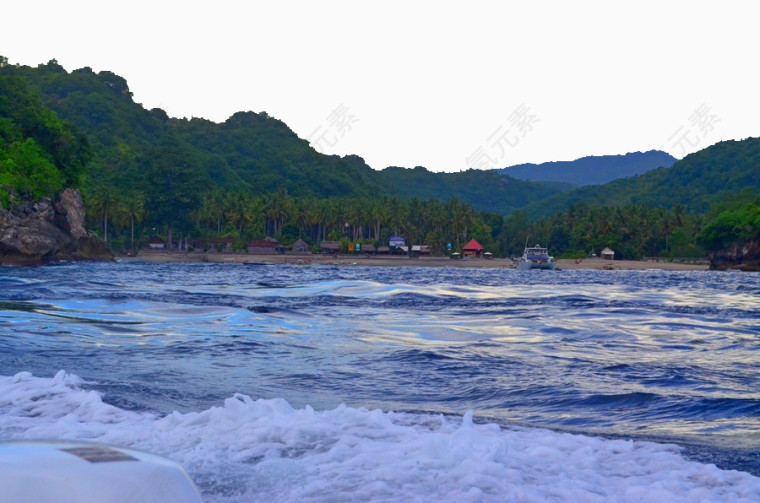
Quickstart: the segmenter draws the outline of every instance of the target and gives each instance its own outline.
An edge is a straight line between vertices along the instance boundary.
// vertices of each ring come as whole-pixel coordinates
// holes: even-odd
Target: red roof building
[[[483,246],[475,239],[473,237],[463,248],[463,254],[466,256],[481,256],[484,250]]]

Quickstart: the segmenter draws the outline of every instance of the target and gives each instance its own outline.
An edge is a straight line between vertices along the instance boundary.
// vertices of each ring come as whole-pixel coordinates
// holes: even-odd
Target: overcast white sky
[[[660,148],[679,158],[719,141],[760,135],[760,71],[758,65],[760,3],[751,1],[587,1],[485,2],[412,1],[154,1],[9,0],[0,9],[0,53],[14,63],[35,66],[54,58],[69,71],[89,65],[94,71],[109,70],[127,79],[135,100],[148,108],[161,107],[172,117],[203,117],[220,123],[237,111],[264,111],[288,124],[297,134],[325,153],[361,155],[372,168],[424,166],[433,171],[498,168],[520,163],[569,160],[588,155],[618,154]]]

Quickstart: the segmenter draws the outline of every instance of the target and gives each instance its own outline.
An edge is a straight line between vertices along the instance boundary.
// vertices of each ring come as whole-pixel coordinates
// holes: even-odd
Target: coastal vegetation
[[[37,199],[51,196],[66,187],[77,186],[81,183],[87,161],[91,158],[91,149],[86,138],[69,124],[62,122],[54,112],[43,105],[39,97],[23,79],[0,75],[0,200],[4,207],[9,207],[22,197]]]
[[[566,209],[580,201],[593,206],[623,206],[631,204],[645,204],[649,206],[671,208],[681,204],[687,211],[704,214],[714,205],[719,205],[744,189],[760,190],[760,138],[748,138],[744,140],[723,141],[688,155],[668,168],[659,168],[638,176],[619,179],[603,185],[585,187],[549,197],[541,201],[528,204],[525,209],[537,217],[544,217]]]
[[[526,182],[492,171],[469,170],[456,173],[432,173],[423,167],[371,169],[360,156],[332,156],[319,153],[280,121],[263,112],[237,112],[221,124],[198,118],[171,119],[162,109],[147,110],[134,101],[125,79],[110,72],[84,68],[68,73],[54,60],[34,68],[9,64],[0,56],[0,201],[5,209],[17,198],[49,197],[66,187],[81,188],[87,207],[88,225],[118,250],[135,249],[155,234],[172,244],[188,238],[228,237],[240,251],[252,240],[272,236],[286,246],[301,238],[316,250],[322,240],[386,245],[390,236],[401,235],[411,244],[427,244],[435,255],[459,250],[472,237],[496,256],[519,255],[527,239],[547,244],[558,257],[582,257],[610,246],[618,258],[667,257],[704,257],[714,250],[757,237],[760,178],[760,139],[722,142],[688,156],[672,165],[601,185],[576,188],[560,181]]]

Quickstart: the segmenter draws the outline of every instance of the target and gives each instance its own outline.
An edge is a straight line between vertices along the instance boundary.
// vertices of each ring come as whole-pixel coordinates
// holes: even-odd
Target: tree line
[[[526,243],[547,245],[555,256],[569,258],[586,257],[607,247],[612,248],[620,259],[640,259],[644,257],[693,258],[705,257],[709,249],[758,232],[760,222],[753,220],[752,204],[760,204],[760,198],[751,190],[729,197],[709,214],[690,213],[681,204],[669,209],[638,204],[621,207],[594,207],[580,202],[561,212],[533,222],[524,211],[515,211],[506,217],[495,213],[478,211],[459,200],[405,200],[385,195],[374,198],[296,198],[283,189],[267,194],[215,189],[205,193],[187,211],[175,213],[168,219],[165,210],[155,215],[145,193],[112,194],[107,198],[101,193],[87,194],[89,223],[118,250],[138,247],[154,234],[174,242],[180,237],[203,238],[225,237],[233,239],[235,249],[244,250],[246,242],[270,236],[287,246],[302,238],[316,250],[321,241],[330,240],[387,246],[390,236],[405,236],[407,243],[428,245],[436,256],[460,250],[473,237],[498,258],[520,255]],[[728,219],[738,211],[739,219]],[[717,228],[720,238],[714,238]]]
[[[166,214],[163,210],[159,218],[152,213],[146,194],[137,192],[126,194],[98,191],[88,194],[86,198],[88,223],[116,249],[138,247],[154,234],[172,242],[180,237],[205,238],[226,237],[233,238],[236,249],[243,249],[250,240],[274,237],[284,245],[290,245],[300,238],[315,247],[323,240],[346,240],[353,243],[388,244],[390,236],[403,235],[408,243],[428,245],[440,255],[449,249],[460,250],[466,241],[474,237],[486,247],[493,250],[498,250],[497,237],[501,227],[488,224],[504,220],[499,215],[476,211],[469,205],[455,199],[444,202],[436,200],[422,201],[414,198],[408,201],[388,196],[373,198],[295,198],[282,189],[266,195],[216,189],[202,195],[195,206],[183,213],[175,213],[171,220],[165,220]]]

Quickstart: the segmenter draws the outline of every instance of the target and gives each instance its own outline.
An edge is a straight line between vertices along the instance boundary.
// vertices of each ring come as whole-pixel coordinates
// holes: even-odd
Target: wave
[[[0,377],[0,437],[4,439],[59,439],[98,442],[152,452],[182,463],[209,502],[260,501],[626,501],[760,501],[760,478],[739,471],[727,470],[685,459],[677,446],[641,441],[603,439],[544,430],[502,426],[476,421],[472,411],[461,417],[427,414],[414,414],[340,406],[331,410],[316,411],[312,407],[294,408],[283,399],[256,399],[239,393],[217,406],[195,412],[165,414],[127,411],[105,402],[103,395],[87,387],[94,384],[60,370],[53,378],[36,377],[29,372]]]

